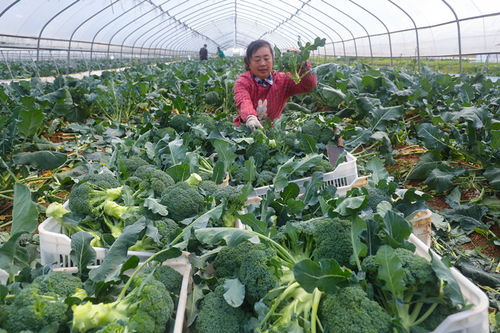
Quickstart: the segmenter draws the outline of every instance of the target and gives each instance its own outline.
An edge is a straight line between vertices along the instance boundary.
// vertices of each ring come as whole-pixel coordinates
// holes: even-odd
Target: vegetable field
[[[446,319],[475,307],[463,295],[452,266],[488,296],[488,325],[491,331],[499,330],[500,287],[500,84],[481,74],[453,76],[423,68],[420,72],[367,65],[312,64],[319,84],[311,93],[292,97],[280,119],[254,132],[232,123],[237,113],[232,87],[245,66],[239,58],[145,64],[78,80],[58,75],[52,84],[35,79],[0,85],[0,279],[0,332],[270,332],[450,332],[438,328]],[[356,159],[358,182],[349,183],[347,193],[340,196],[335,185],[325,185],[323,178],[347,160],[347,152]],[[421,245],[412,240],[412,221],[428,210],[432,254],[429,261],[413,253]],[[337,142],[338,135],[343,138],[346,151],[333,166],[327,158],[326,145]],[[46,242],[48,230],[67,243],[66,250],[52,248]],[[0,69],[4,77],[22,76],[27,70],[21,67]],[[255,188],[269,187],[265,196],[255,197]],[[297,61],[289,53],[280,64]],[[62,74],[67,69],[45,70],[49,74]],[[181,259],[182,269],[168,263]],[[300,187],[293,180],[307,178]]]

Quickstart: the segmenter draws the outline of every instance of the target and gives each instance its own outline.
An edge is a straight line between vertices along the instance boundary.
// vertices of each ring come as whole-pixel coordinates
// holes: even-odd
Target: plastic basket
[[[489,302],[487,297],[480,289],[464,276],[455,268],[451,268],[452,273],[459,285],[463,295],[468,304],[473,305],[470,309],[448,316],[432,333],[485,333],[489,332],[488,315],[488,308]],[[416,254],[429,260],[431,259],[428,253],[429,249],[416,235],[411,234],[409,239],[416,247]],[[431,250],[434,256],[440,257]]]
[[[412,224],[412,233],[423,242],[426,246],[430,247],[431,245],[432,218],[432,213],[429,209],[420,210],[415,212],[409,216],[409,218]]]
[[[184,332],[184,327],[186,308],[187,303],[188,291],[190,287],[191,280],[190,276],[191,272],[191,266],[189,262],[188,257],[189,253],[184,252],[182,256],[166,260],[163,264],[171,267],[182,275],[182,282],[177,306],[176,313],[175,321],[173,327],[169,332],[176,333],[180,333]],[[77,267],[61,267],[59,268],[54,268],[54,270],[59,271],[65,271],[71,273],[77,272]]]
[[[356,181],[358,178],[358,173],[356,159],[353,155],[348,152],[346,154],[346,161],[339,164],[335,169],[335,170],[324,174],[323,177],[324,187],[331,185],[335,186],[337,190],[336,194],[343,197]],[[265,198],[269,190],[273,188],[272,184],[267,186],[257,187],[248,197],[258,197]],[[296,183],[299,187],[302,194],[305,190],[305,183],[310,181],[311,177],[300,178],[289,182]]]
[[[71,246],[71,239],[67,235],[63,234],[61,225],[54,218],[48,218],[40,224],[38,228],[40,240],[40,247],[41,265],[57,265],[61,267],[70,267],[75,266],[70,258]],[[107,248],[93,247],[96,252],[96,257],[94,265],[100,265],[105,257],[108,250]],[[129,251],[128,252],[129,257],[134,255],[140,258],[140,262],[144,261],[154,253],[147,252]]]

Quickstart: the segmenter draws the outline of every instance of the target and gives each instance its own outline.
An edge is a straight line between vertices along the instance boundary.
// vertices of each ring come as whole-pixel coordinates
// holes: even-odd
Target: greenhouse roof
[[[375,56],[379,57],[420,56],[445,56],[486,54],[500,52],[500,1],[484,0],[371,0],[279,0],[273,1],[247,0],[71,0],[3,0],[0,5],[0,43],[7,47],[16,48],[47,49],[69,52],[77,51],[112,52],[136,52],[142,54],[144,50],[162,50],[197,51],[205,42],[212,53],[218,45],[221,49],[244,48],[254,39],[265,39],[283,49],[296,47],[297,40],[310,41],[317,37],[325,37],[328,43],[319,53],[335,56]]]

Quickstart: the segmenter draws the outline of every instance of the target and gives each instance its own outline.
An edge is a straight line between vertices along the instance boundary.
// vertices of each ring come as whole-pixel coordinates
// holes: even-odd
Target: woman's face
[[[249,60],[249,68],[251,73],[257,77],[261,79],[267,78],[272,70],[273,64],[273,59],[271,51],[268,46],[263,46],[254,53]]]

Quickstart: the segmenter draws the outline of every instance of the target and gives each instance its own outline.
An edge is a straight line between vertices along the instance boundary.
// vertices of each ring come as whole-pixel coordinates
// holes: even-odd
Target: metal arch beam
[[[68,51],[67,60],[68,66],[70,66],[71,46],[73,38],[75,34],[82,26],[95,17],[113,5],[122,0],[114,0],[116,1],[112,2],[107,6],[97,11],[97,12],[90,16],[77,26],[72,33],[69,40]]]
[[[138,20],[144,16],[157,9],[157,7],[153,7],[152,9],[140,15],[129,21],[116,31],[115,32],[111,37],[108,42],[108,48],[107,53],[109,59],[110,47],[111,43],[115,36],[120,32],[131,24]],[[134,30],[122,40],[122,44],[120,46],[120,59],[124,58],[123,57],[123,47],[127,38],[132,34],[136,32],[136,30]],[[157,16],[156,16],[151,20],[146,23],[148,23],[153,20],[162,15],[164,14],[162,13]],[[165,0],[167,1],[161,3],[159,6],[161,6],[171,0]],[[147,1],[149,0],[144,0]]]
[[[271,31],[276,31],[277,29],[278,28],[283,25],[288,21],[290,21],[293,17],[298,15],[298,14],[305,5],[306,3],[303,2],[303,4],[301,8],[297,8],[295,13],[294,13],[286,19],[278,24],[275,28],[271,29]],[[259,40],[260,39],[265,35],[270,33],[264,33],[263,35],[259,36]],[[312,0],[308,0],[309,3]]]
[[[251,22],[254,20],[254,17],[247,17],[242,15],[241,17]],[[173,46],[178,44],[182,42],[183,42],[183,40],[179,40],[179,41],[172,40],[172,43],[174,44],[171,44]],[[163,45],[166,45],[170,45],[168,44],[171,40],[165,40],[162,45],[163,48]],[[268,26],[266,25],[268,24],[260,24]],[[287,35],[287,39],[289,38]],[[184,40],[186,39],[185,37]],[[228,17],[230,17],[229,15]],[[269,27],[271,27],[270,25]]]
[[[185,23],[180,20],[183,19],[187,16],[183,16],[182,18],[176,18],[175,16],[169,15],[170,16],[168,17],[173,19],[175,23],[178,23],[186,28],[191,30],[195,33],[201,36],[203,36],[208,40],[212,41],[214,44],[218,44],[217,43],[207,36],[205,36],[197,31],[191,28]],[[134,42],[132,48],[132,55],[134,50],[136,42],[141,38],[145,35],[140,35]],[[167,11],[177,7],[183,4],[185,2],[182,2],[170,8]],[[190,9],[195,7],[200,4],[198,3],[186,8]],[[222,0],[220,1],[210,5],[209,6],[222,2],[226,0]],[[130,35],[130,34],[125,38],[127,39]],[[163,22],[157,25],[158,26],[162,24]],[[134,33],[138,30],[135,31],[131,33]],[[167,27],[171,25],[170,23]],[[160,29],[163,30],[164,28]],[[152,21],[147,22],[148,23]]]
[[[0,14],[0,18],[9,10],[15,5],[21,1],[22,0],[17,0],[15,1],[5,8]]]
[[[65,11],[70,8],[74,5],[80,1],[81,0],[76,0],[58,12],[47,21],[44,25],[40,31],[38,36],[37,47],[37,62],[39,61],[40,41],[42,34],[45,29],[54,19]]]
[[[373,60],[372,44],[371,41],[371,37],[364,25],[350,15],[335,6],[331,5],[332,4],[327,3],[328,5],[346,16],[358,24],[365,32],[368,37],[369,46],[370,52],[370,56]],[[307,4],[311,7],[316,9],[315,7],[309,4]],[[355,48],[356,48],[356,44],[355,43]],[[357,50],[356,50],[356,54],[357,54]]]
[[[460,22],[456,13],[452,6],[445,0],[442,0],[446,5],[452,12],[455,18],[457,26],[458,41],[459,55],[459,72],[462,73],[462,54],[461,37],[461,33]]]
[[[200,16],[201,15],[206,15],[206,11],[204,12],[202,12],[192,17],[189,18],[192,19],[193,19]],[[303,28],[312,33],[313,32],[308,29],[304,27]],[[220,6],[219,8],[214,8],[214,10],[220,10]],[[260,15],[263,13],[259,12],[258,14]],[[215,4],[213,4],[211,5],[207,7],[209,7],[213,5]],[[253,8],[252,7],[248,7],[251,8],[253,11]],[[279,15],[278,13],[275,14]],[[216,42],[215,44],[217,44]]]
[[[334,29],[328,26],[317,18],[313,16],[306,12],[303,12],[303,14],[308,16],[315,20],[316,20],[326,26],[331,30],[338,36],[342,43],[344,54],[344,56],[346,56],[346,52],[344,40],[340,34]],[[329,38],[333,48],[335,55],[335,48],[333,40],[331,36],[330,35],[325,33]],[[313,6],[309,5],[309,6],[317,11],[321,12],[320,10]],[[331,16],[324,13],[321,13],[324,15],[330,18],[331,18]],[[280,0],[281,2],[286,4],[286,2],[282,0]],[[301,19],[301,20],[305,21],[305,20],[297,16],[297,18]],[[326,47],[325,49],[325,55],[326,53]],[[320,31],[324,32],[320,29]]]
[[[312,33],[313,32],[308,29],[304,27],[301,27],[304,29],[308,31],[312,34]],[[278,13],[274,11],[273,12],[280,16],[283,16]],[[249,8],[253,10],[255,9],[252,7],[247,7]],[[263,14],[261,13],[263,12],[258,12],[259,15]],[[196,17],[201,15],[198,15],[200,14],[196,15]],[[275,7],[274,5],[273,7]]]
[[[308,16],[329,28],[332,32],[336,34],[341,40],[343,40],[342,38],[335,29],[333,29],[327,25],[317,18],[309,14],[310,13],[303,12],[303,14]],[[323,31],[324,30],[315,25],[312,25],[328,37],[333,46],[333,40],[331,36]],[[281,0],[279,1],[286,4],[287,4],[285,1]],[[297,16],[297,18],[301,19],[301,20],[305,21],[305,20]],[[317,10],[316,8],[310,5],[313,9]],[[344,49],[344,55],[345,53],[345,46],[343,43]],[[331,16],[324,14],[328,17],[330,17]],[[326,53],[326,49],[325,47],[325,51]]]
[[[152,38],[154,38],[159,32],[164,30],[172,24],[169,24],[153,34],[152,34],[142,43],[141,48],[141,52],[142,54],[142,50],[147,42]],[[146,33],[161,25],[163,22],[161,23],[147,31]],[[150,44],[149,49],[152,47],[152,44],[157,40],[153,40]],[[188,25],[187,20],[185,20],[184,23],[187,28]],[[189,9],[193,8],[195,7],[194,5],[188,8]],[[222,2],[224,1],[220,1],[216,3],[215,4]],[[204,15],[206,15],[206,12],[203,12]],[[134,42],[133,48],[135,47],[135,43]],[[218,7],[219,11],[221,7]],[[170,9],[177,7],[175,6]],[[148,57],[149,55],[149,50],[148,51]],[[230,4],[229,4],[229,5],[233,6]],[[184,17],[181,18],[184,19]]]
[[[331,19],[338,24],[348,31],[352,38],[354,43],[355,55],[357,59],[358,56],[357,45],[356,40],[352,31],[343,24],[330,16],[329,15],[330,19]],[[335,9],[338,9],[327,2],[323,0],[321,0],[322,2]],[[344,52],[344,57],[345,55],[345,50]]]
[[[386,30],[388,38],[390,55],[390,63],[392,67],[393,65],[393,58],[392,45],[391,34],[388,28],[384,22],[380,18],[364,7],[352,0],[347,0],[349,1],[364,11],[369,14],[381,23]]]
[[[386,0],[402,11],[411,21],[413,23],[416,35],[417,57],[417,66],[420,71],[420,49],[419,38],[418,29],[414,20],[411,15],[398,5],[391,0]]]
[[[334,42],[333,41],[329,35],[330,34],[325,33],[325,31],[321,28],[315,24],[307,21],[298,16],[297,17],[297,18],[311,25],[322,33],[328,36],[332,42]],[[332,28],[327,26],[324,22],[322,22],[317,18],[305,12],[302,12],[306,15],[310,17],[314,20],[327,27],[331,30],[336,34],[342,39],[340,35],[333,29]],[[290,6],[286,1],[280,0],[280,2]],[[281,8],[276,6],[272,6],[278,9],[283,9]],[[301,27],[303,26],[301,25],[300,25]]]
[[[112,23],[119,19],[121,17],[134,9],[142,4],[148,0],[143,0],[137,4],[134,6],[133,6],[116,17],[101,27],[94,35],[92,39],[91,45],[90,56],[90,61],[92,61],[93,53],[93,47],[98,34],[108,26]],[[108,44],[108,56],[109,54],[109,42]]]
[[[161,47],[165,47],[170,44],[171,39],[168,38],[170,36],[166,36],[168,37],[162,41],[163,43]],[[173,46],[185,41],[184,40],[188,37],[184,37],[177,41],[173,40],[171,45]],[[243,18],[251,22],[254,20],[254,17],[247,17],[240,14],[242,18]],[[267,24],[260,23],[263,25],[268,26]],[[290,32],[290,34],[294,34],[296,32]],[[291,38],[286,35],[284,36],[287,36],[287,40],[289,38]],[[225,16],[224,19],[226,19]],[[230,13],[229,11],[228,14]],[[232,16],[227,16],[230,17]],[[206,23],[209,24],[211,23]],[[269,27],[271,27],[270,25]]]
[[[202,12],[204,13],[201,13],[193,17],[194,18],[195,18],[201,15],[206,15],[206,12]],[[167,40],[164,41],[167,42],[169,37],[170,36],[166,36]],[[289,33],[294,34],[297,32],[294,31]],[[162,38],[162,42],[164,39],[161,37],[165,35],[161,34],[163,35],[158,38]],[[215,10],[220,10],[220,8],[215,8]],[[250,21],[252,21],[251,18]],[[218,44],[216,43],[215,43],[216,45]],[[199,29],[198,27],[197,29]],[[219,13],[220,15],[220,12]]]
[[[255,19],[252,17],[246,17],[242,15],[242,17],[248,20],[248,21],[252,21]],[[293,35],[297,32],[293,31],[288,32],[290,33],[290,36],[295,36]],[[292,37],[287,36],[287,39]],[[264,23],[263,25],[265,25]],[[173,43],[172,45],[174,45]],[[167,37],[168,39],[168,36]]]

